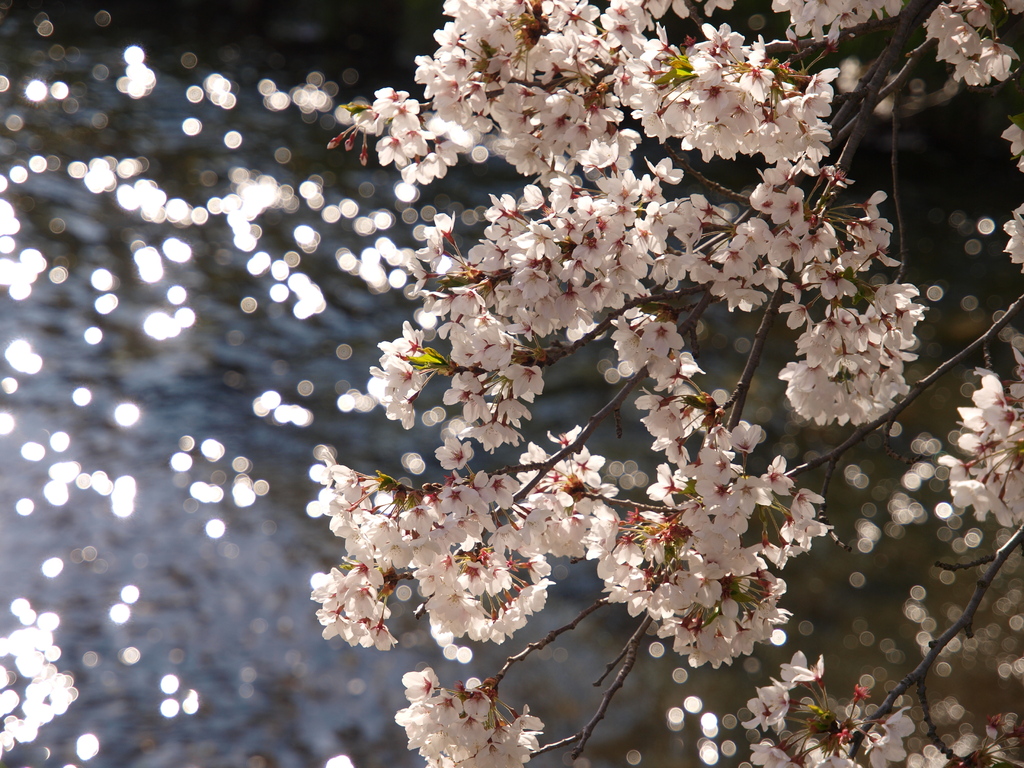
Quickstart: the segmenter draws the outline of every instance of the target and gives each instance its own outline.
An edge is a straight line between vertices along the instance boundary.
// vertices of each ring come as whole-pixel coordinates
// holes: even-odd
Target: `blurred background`
[[[338,106],[388,84],[412,90],[413,56],[430,52],[441,9],[428,0],[292,0],[73,3],[0,1],[0,447],[0,684],[4,737],[22,742],[2,758],[5,765],[243,768],[416,766],[392,714],[404,704],[400,675],[427,659],[446,682],[494,673],[504,656],[573,616],[600,591],[588,567],[557,563],[550,610],[504,648],[479,648],[436,637],[412,617],[416,596],[395,604],[399,648],[387,654],[322,641],[308,585],[342,556],[319,506],[315,450],[324,445],[348,465],[420,482],[440,476],[432,454],[446,415],[435,392],[423,395],[418,429],[407,433],[384,418],[368,379],[379,341],[398,335],[403,319],[432,326],[403,295],[400,250],[417,247],[436,212],[452,213],[466,242],[478,236],[488,194],[520,187],[484,142],[474,161],[424,190],[326,143],[337,133]],[[735,765],[746,757],[748,736],[734,714],[797,648],[825,656],[832,693],[844,697],[856,681],[880,689],[908,672],[972,589],[973,572],[939,572],[934,560],[968,560],[992,549],[996,531],[952,511],[930,461],[901,466],[869,441],[834,481],[829,514],[851,554],[825,543],[786,570],[794,619],[778,642],[727,671],[692,670],[654,637],[578,766]],[[1001,226],[1024,192],[1000,134],[1017,95],[964,94],[951,110],[944,69],[935,68],[911,83],[899,142],[912,281],[922,283],[930,311],[912,381],[983,329],[1023,284],[1003,256]],[[1021,701],[1024,584],[1014,557],[960,653],[937,666],[931,684],[933,713],[944,729],[959,736],[965,710],[978,719]],[[590,686],[635,628],[624,612],[607,608],[508,676],[502,698],[540,714],[550,741],[575,732],[596,708],[601,691]],[[608,348],[588,351],[553,379],[536,411],[536,435],[569,429],[610,398],[619,374]],[[958,406],[968,404],[962,377],[952,377],[908,411],[896,448],[929,456],[948,449]],[[787,420],[780,382],[767,381],[754,390],[746,413],[769,428],[774,446],[794,463],[836,442],[845,429],[813,429]],[[755,324],[719,311],[701,326],[701,364],[726,388],[742,367]],[[654,477],[644,430],[627,408],[623,440],[604,430],[595,449],[609,457],[606,476],[633,495]],[[889,125],[884,114],[858,158],[856,200],[891,186]],[[745,32],[779,35],[778,19],[742,2],[727,19]],[[757,182],[754,164],[710,168],[740,188]],[[871,41],[837,64],[850,84],[873,53]],[[774,365],[792,352],[783,335]],[[562,765],[557,751],[536,764]]]

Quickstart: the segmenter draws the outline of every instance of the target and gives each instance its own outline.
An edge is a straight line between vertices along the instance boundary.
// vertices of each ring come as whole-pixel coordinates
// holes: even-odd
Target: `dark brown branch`
[[[878,19],[873,19],[843,30],[836,41],[832,44],[826,37],[801,40],[797,42],[798,51],[791,56],[791,60],[799,59],[812,55],[856,37],[876,31],[890,28],[898,24],[900,15]],[[765,46],[766,52],[772,56],[793,52],[794,44],[788,41],[773,41]]]
[[[836,545],[848,552],[852,552],[852,547],[839,538],[829,520],[827,513],[827,495],[838,459],[836,456],[833,460],[829,461],[826,467],[825,476],[819,494],[823,500],[817,514],[818,520],[829,527],[829,536]]]
[[[891,93],[900,91],[924,56],[937,46],[937,39],[931,37],[915,49],[907,56],[907,62],[896,76],[888,83],[883,87],[880,93],[883,99]]]
[[[729,400],[722,408],[732,407],[728,424],[730,430],[734,429],[740,422],[747,394],[760,361],[767,338],[785,296],[784,281],[778,287],[772,297],[763,315],[743,371],[739,380]]]
[[[597,725],[604,717],[612,698],[623,685],[635,664],[638,648],[648,628],[654,620],[648,614],[627,643],[625,657],[621,667],[613,682],[605,692],[598,708],[593,717],[581,731],[578,745],[570,752],[570,758],[574,761],[582,754],[587,743]]]
[[[606,664],[604,672],[591,684],[595,687],[599,687],[607,677],[619,664],[627,655],[635,640],[645,634],[646,630],[651,624],[649,615],[634,633],[623,647],[619,654]]]
[[[1015,532],[996,552],[994,559],[983,575],[977,582],[974,592],[960,617],[949,626],[941,636],[929,644],[930,650],[914,670],[910,673],[893,688],[878,709],[872,713],[872,720],[878,722],[884,719],[893,709],[896,701],[914,684],[925,679],[928,672],[944,649],[963,630],[968,630],[983,599],[997,574],[1014,550],[1024,542],[1024,525],[1021,525]],[[864,732],[859,732],[851,742],[849,754],[851,758],[855,756],[864,738]]]
[[[869,84],[880,65],[880,59],[876,58],[866,72],[860,79],[855,90],[846,94],[839,109],[832,118],[832,123],[834,127],[832,139],[829,144],[830,148],[835,148],[852,130],[855,120],[853,114],[857,107],[868,94]]]
[[[999,333],[1024,307],[1024,295],[1020,295],[1007,309],[1003,316],[997,321],[981,336],[958,353],[944,362],[930,374],[916,383],[902,400],[894,405],[888,412],[858,428],[838,446],[826,453],[789,470],[787,476],[793,477],[816,468],[840,456],[880,426],[892,421],[937,380],[980,348],[992,338],[997,337]]]
[[[912,0],[899,15],[899,23],[893,36],[885,50],[876,62],[877,66],[867,86],[868,92],[862,102],[858,113],[852,122],[852,127],[837,164],[840,168],[849,169],[854,155],[867,132],[871,114],[881,99],[884,81],[911,34],[919,24],[938,4],[939,0]]]
[[[707,22],[694,0],[682,0],[689,13],[690,18],[699,26]]]
[[[633,390],[647,377],[648,370],[646,366],[631,376],[613,399],[592,416],[575,440],[539,465],[529,465],[528,469],[538,468],[536,475],[519,490],[513,498],[514,504],[522,501],[533,489],[546,473],[560,461],[574,454],[580,450],[596,429],[606,418],[619,408]]]
[[[900,90],[895,90],[892,112],[891,155],[891,164],[893,199],[899,233],[898,242],[900,264],[895,277],[895,283],[902,283],[906,273],[908,258],[907,239],[906,239],[898,165]]]
[[[597,725],[604,716],[612,698],[622,686],[636,661],[637,648],[654,619],[648,615],[633,634],[620,654],[608,666],[608,670],[612,669],[625,657],[625,662],[612,684],[605,692],[596,713],[583,729],[574,734],[539,748],[531,753],[531,758],[557,749],[578,741],[577,747],[571,752],[571,759],[575,760],[579,757]],[[606,675],[608,671],[594,684],[599,685]]]
[[[927,734],[932,743],[950,760],[954,760],[956,756],[955,752],[949,747],[944,742],[938,734],[936,726],[932,718],[930,707],[927,696],[927,690],[924,679],[920,679],[917,683],[917,691],[919,700],[921,704],[923,718],[928,727]]]
[[[677,331],[682,336],[687,335],[696,325],[706,310],[715,300],[711,294],[710,290],[707,290],[695,306],[688,317],[683,321],[677,325]]]
[[[890,437],[891,439],[892,429],[896,421],[896,415],[894,414],[885,425],[882,431],[883,437],[883,449],[887,455],[895,460],[908,465],[912,465],[923,458],[921,455],[909,456],[905,456],[892,447]]]
[[[980,566],[992,562],[995,558],[995,553],[990,554],[976,559],[967,563],[955,564],[945,563],[937,560],[934,564],[938,568],[949,571],[955,571],[967,569]]]
[[[749,195],[744,195],[709,179],[698,171],[680,154],[675,151],[671,146],[665,145],[666,151],[679,167],[710,191],[742,205],[749,205],[750,201]]]
[[[598,609],[608,604],[608,597],[602,597],[579,613],[571,622],[553,630],[540,640],[529,644],[519,653],[509,657],[501,669],[493,678],[495,687],[501,681],[513,664],[523,660],[533,652],[539,650],[553,642],[559,636],[565,632],[575,629],[582,620]]]

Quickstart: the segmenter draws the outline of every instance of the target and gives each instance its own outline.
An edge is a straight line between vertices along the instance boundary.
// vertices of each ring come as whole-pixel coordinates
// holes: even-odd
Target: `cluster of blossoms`
[[[1017,0],[1001,3],[998,11],[994,6],[980,0],[954,0],[939,5],[928,19],[925,27],[928,37],[938,42],[937,57],[954,66],[954,77],[971,86],[987,85],[993,80],[1004,81],[1011,75],[1013,62],[1019,57],[1013,48],[998,41],[997,28],[1005,20],[1007,11],[1016,14],[1024,13],[1024,2]]]
[[[940,456],[939,462],[949,468],[949,484],[954,504],[961,508],[973,507],[976,517],[983,521],[990,511],[1001,526],[1014,527],[1024,523],[1024,354],[1014,346],[1013,351],[1017,364],[1012,381],[1003,382],[993,372],[979,369],[980,385],[971,396],[975,407],[959,408],[962,419],[958,446],[968,458],[962,459],[949,455]],[[1024,264],[1024,209],[1023,205],[1013,212],[1013,217],[1003,228],[1010,237],[1005,249],[1013,263]],[[1015,124],[1011,130],[1024,134]]]
[[[318,612],[326,637],[337,635],[351,643],[388,649],[396,642],[384,622],[391,616],[386,603],[400,578],[415,578],[432,624],[440,631],[500,643],[524,625],[528,616],[544,607],[550,567],[541,555],[516,555],[519,536],[511,520],[500,525],[502,510],[512,506],[512,493],[519,485],[506,475],[478,473],[468,480],[452,475],[446,484],[414,489],[404,487],[388,477],[368,478],[339,465],[330,467],[332,531],[345,540],[348,557],[315,591],[312,597],[324,605]]]
[[[812,35],[820,38],[826,29],[844,29],[869,20],[874,15],[880,18],[886,15],[893,16],[903,8],[903,0],[865,0],[861,2],[853,3],[835,0],[773,0],[772,9],[776,12],[790,14],[793,34],[799,36]]]
[[[853,768],[858,764],[847,756],[856,737],[864,738],[871,768],[884,768],[888,763],[901,761],[908,756],[902,741],[916,730],[904,707],[880,721],[866,715],[864,704],[871,692],[858,684],[843,717],[836,713],[837,706],[828,696],[823,682],[824,666],[822,657],[813,665],[808,665],[805,655],[797,651],[790,663],[781,665],[780,680],[773,680],[772,685],[756,689],[757,696],[746,703],[753,717],[742,724],[749,729],[773,730],[783,735],[782,740],[766,739],[752,745],[751,763],[769,768]],[[799,699],[794,690],[803,691],[804,697]]]
[[[856,684],[850,702],[841,708],[828,695],[823,681],[824,666],[822,657],[811,666],[802,652],[796,652],[790,663],[781,665],[780,680],[773,679],[772,685],[756,688],[757,697],[748,700],[747,707],[753,717],[743,723],[745,728],[776,732],[780,737],[762,739],[751,746],[751,763],[768,768],[859,768],[860,764],[847,755],[864,745],[869,768],[884,768],[891,763],[905,763],[908,756],[904,742],[915,730],[914,724],[907,714],[908,706],[882,717],[867,713],[866,703],[870,696],[870,689]],[[936,751],[933,759],[925,759],[925,764],[939,768],[985,768],[989,766],[1021,766],[1008,752],[1019,747],[1024,738],[1024,727],[1008,725],[1000,714],[988,718],[983,742],[963,759]]]
[[[775,0],[774,10],[791,14],[786,43],[749,42],[728,26],[700,23],[701,39],[671,40],[663,15],[693,16],[699,7],[689,0],[447,0],[436,54],[416,61],[427,103],[395,89],[379,90],[373,102],[347,105],[352,124],[331,143],[353,147],[361,135],[364,162],[373,136],[380,163],[396,165],[407,182],[429,183],[483,141],[532,181],[517,195],[492,196],[481,240],[463,250],[452,217],[439,213],[425,232],[426,244],[402,265],[414,280],[410,290],[437,325],[431,336],[407,323],[400,338],[381,344],[380,366],[373,369],[388,417],[411,429],[423,389],[444,381],[443,402],[453,418],[435,455],[446,475],[421,487],[328,462],[322,499],[346,556],[313,590],[325,636],[386,650],[396,644],[388,601],[402,580],[414,582],[434,632],[501,644],[545,606],[555,557],[594,563],[607,602],[623,604],[694,665],[732,663],[784,623],[782,568],[829,530],[819,513],[823,497],[797,486],[783,456],[751,457],[766,432],[741,418],[745,394],[761,358],[755,349],[729,399],[710,394],[723,375],[699,356],[696,341],[704,326],[727,313],[764,312],[762,345],[777,313],[795,336],[795,359],[776,371],[793,412],[808,422],[863,425],[887,413],[911,390],[904,378],[924,312],[916,286],[890,278],[892,225],[879,213],[882,192],[850,203],[846,170],[826,163],[833,144],[854,128],[830,126],[838,69],[811,70],[800,52],[810,45],[834,51],[843,28],[905,12],[897,1]],[[858,732],[875,768],[906,757],[902,741],[914,729],[903,709],[879,722],[863,714],[859,689],[844,721],[832,713],[816,667],[797,654],[774,685],[759,690],[749,725],[779,730],[787,718],[806,715],[804,731],[754,746],[753,763],[774,768],[853,765],[846,752]],[[499,702],[495,680],[444,690],[428,668],[404,677],[410,706],[397,715],[414,747],[434,766],[519,766],[529,758],[542,723]],[[965,419],[961,445],[973,458],[948,461],[955,499],[1008,525],[1021,520],[1021,396],[987,375]],[[548,450],[523,436],[550,368],[587,345],[605,344],[625,382],[617,398],[586,424],[550,437]],[[1024,0],[994,8],[979,0],[940,3],[911,3],[956,78],[974,84],[1007,79],[1015,55],[997,40],[1006,12],[1024,12]],[[643,501],[621,498],[586,442],[599,423],[631,397],[662,461]],[[763,165],[759,181],[721,207],[704,195],[673,193],[685,173],[675,147],[710,160],[745,155]],[[485,472],[469,468],[477,446],[488,452],[525,443],[518,465]],[[1011,259],[1024,263],[1024,205],[1007,226]],[[639,162],[645,139],[665,145],[668,158]],[[1018,155],[1024,150],[1023,118],[1004,134]],[[793,689],[808,688],[813,703],[793,701]],[[704,14],[732,4],[709,0]]]
[[[431,768],[448,768],[456,764],[468,768],[519,768],[530,759],[531,752],[538,748],[537,735],[544,724],[525,709],[521,714],[499,701],[493,681],[460,683],[453,689],[441,688],[434,671],[428,667],[421,671],[405,673],[403,680],[410,706],[397,713],[396,720],[408,732],[410,749],[417,749]]]
[[[768,253],[773,267],[790,269],[797,277],[784,286],[794,300],[781,306],[789,327],[805,329],[797,341],[798,361],[788,363],[779,377],[787,382],[787,396],[797,413],[820,424],[830,421],[860,423],[871,420],[890,408],[897,397],[908,391],[903,375],[903,363],[917,358],[913,352],[916,324],[923,318],[924,307],[914,301],[919,290],[912,284],[870,282],[863,275],[875,265],[895,266],[896,262],[887,255],[891,225],[879,216],[877,206],[886,196],[878,192],[861,206],[830,206],[837,189],[847,184],[842,175],[827,171],[823,176],[825,190],[814,206],[805,204],[801,190],[792,184],[792,169],[777,168],[765,173],[765,182],[751,194],[752,207],[766,215],[778,230],[773,237],[757,239],[775,250]],[[816,320],[813,305],[824,307]]]
[[[353,128],[370,135],[382,135],[376,146],[381,163],[396,163],[406,180],[425,182],[441,176],[482,134],[499,133],[498,149],[522,175],[563,175],[578,166],[627,168],[640,136],[634,131],[620,127],[628,107],[652,138],[679,137],[684,149],[699,148],[705,157],[760,153],[770,162],[803,155],[816,162],[824,156],[830,135],[823,118],[829,114],[836,68],[812,74],[796,71],[766,54],[763,42],[749,45],[727,26],[702,26],[706,40],[683,48],[670,44],[662,27],[652,39],[645,35],[668,10],[668,3],[615,0],[602,13],[594,4],[572,0],[472,0],[447,0],[444,10],[455,19],[435,35],[440,47],[433,57],[419,57],[416,78],[422,84],[434,110],[428,115],[407,92],[383,88],[372,103],[349,105]],[[351,128],[333,142],[355,142]],[[688,13],[681,2],[675,10]]]
[[[959,408],[963,420],[958,445],[969,458],[960,459],[950,455],[941,456],[939,462],[949,468],[949,483],[955,505],[962,508],[973,507],[977,518],[983,520],[990,511],[1002,527],[1014,527],[1024,522],[1024,380],[1024,356],[1014,348],[1018,363],[1017,380],[1005,387],[998,377],[988,371],[981,371],[981,385],[972,395],[975,408]]]
[[[812,539],[828,530],[816,517],[817,495],[802,489],[791,496],[793,481],[785,476],[785,461],[779,456],[762,476],[752,476],[732,460],[739,454],[745,459],[763,436],[763,430],[743,422],[730,432],[719,425],[710,430],[693,462],[678,452],[671,468],[662,464],[648,494],[660,503],[647,505],[616,501],[616,487],[603,483],[599,471],[605,462],[582,447],[559,461],[532,443],[522,457],[524,467],[549,466],[525,496],[512,473],[449,475],[444,483],[410,489],[385,476],[370,478],[341,465],[330,465],[326,497],[333,532],[346,541],[347,559],[313,591],[325,637],[340,636],[351,644],[388,649],[396,642],[386,623],[391,614],[386,603],[400,579],[413,578],[425,600],[424,608],[436,632],[502,643],[544,606],[551,582],[549,556],[595,560],[610,602],[625,603],[633,616],[645,612],[658,623],[658,635],[672,639],[675,651],[687,655],[694,666],[708,662],[715,666],[751,652],[754,644],[766,640],[788,614],[776,606],[786,584],[768,569],[809,548]],[[442,461],[464,463],[467,446],[451,439],[438,453]],[[579,430],[554,438],[562,453],[577,439]],[[744,537],[752,523],[760,523],[761,534],[748,544]]]
[[[814,74],[801,73],[767,55],[763,41],[747,46],[742,35],[723,25],[719,29],[705,23],[701,29],[707,39],[682,49],[669,43],[662,28],[657,38],[645,42],[641,53],[626,66],[616,88],[623,102],[633,108],[633,116],[641,120],[646,135],[662,140],[679,137],[682,149],[698,149],[706,161],[716,156],[730,159],[737,154],[754,155],[760,153],[768,163],[803,156],[815,163],[826,154],[830,133],[822,118],[830,114],[833,90],[829,83],[839,75],[838,69],[827,69]]]

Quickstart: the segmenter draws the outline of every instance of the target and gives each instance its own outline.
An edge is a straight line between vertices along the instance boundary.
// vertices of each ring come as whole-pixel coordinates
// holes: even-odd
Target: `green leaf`
[[[1008,118],[1014,125],[1024,131],[1024,112],[1014,116],[1008,116]]]
[[[406,358],[409,363],[419,370],[424,370],[446,368],[450,366],[450,361],[443,354],[430,347],[424,348],[421,354]]]
[[[682,55],[668,60],[669,71],[657,78],[654,82],[658,85],[670,85],[677,86],[682,84],[689,80],[699,77],[694,73],[691,63],[686,55]]]
[[[378,490],[383,491],[390,491],[403,488],[403,486],[396,480],[390,476],[378,470],[376,473],[378,481]]]
[[[467,277],[463,275],[446,275],[438,280],[439,286],[443,289],[448,289],[462,287],[471,284],[472,281]]]

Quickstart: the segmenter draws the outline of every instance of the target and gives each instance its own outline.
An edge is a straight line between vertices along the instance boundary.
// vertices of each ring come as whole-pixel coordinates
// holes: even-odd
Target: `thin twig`
[[[589,492],[580,492],[578,496],[601,502],[611,506],[619,506],[626,507],[640,511],[649,511],[667,515],[674,514],[678,514],[687,511],[687,507],[676,507],[662,504],[638,502],[628,499],[622,499],[612,498],[595,493]]]
[[[827,37],[797,41],[798,51],[792,56],[791,60],[803,58],[827,49],[831,45],[837,45],[848,40],[865,34],[894,26],[899,23],[899,15],[880,19],[873,19],[843,30],[834,43],[829,41]],[[765,46],[766,52],[772,56],[792,52],[794,47],[792,42],[786,41],[773,41]]]
[[[931,716],[930,706],[928,701],[926,685],[923,678],[917,681],[917,691],[919,700],[921,704],[923,718],[928,727],[927,734],[934,745],[950,760],[956,759],[956,755],[954,751],[946,745],[937,732],[937,728]]]
[[[520,503],[551,469],[563,459],[579,451],[602,422],[622,407],[630,393],[647,377],[647,367],[645,366],[629,378],[617,394],[608,401],[602,409],[592,416],[578,436],[560,451],[544,461],[533,464],[522,464],[497,471],[506,474],[537,471],[536,475],[520,488],[511,501],[515,504]],[[715,299],[707,289],[701,289],[703,294],[683,322],[676,327],[681,335],[688,334]]]
[[[597,412],[590,419],[574,441],[539,465],[531,465],[530,469],[537,467],[538,471],[535,476],[520,489],[513,497],[513,502],[518,503],[526,497],[554,465],[565,458],[579,451],[597,428],[606,418],[619,408],[629,395],[648,376],[648,368],[645,366],[627,380],[616,396]]]
[[[896,421],[896,414],[894,414],[886,423],[882,431],[883,439],[883,448],[886,454],[891,458],[911,466],[919,461],[924,457],[916,453],[914,456],[906,456],[894,449],[891,444],[892,429]]]
[[[830,451],[789,470],[786,476],[793,477],[816,468],[840,456],[880,426],[891,421],[942,376],[964,360],[993,338],[1024,308],[1024,295],[1020,295],[1007,309],[1003,316],[976,340],[940,365],[930,374],[916,383],[902,400],[894,405],[888,412],[854,430],[847,439]]]
[[[1024,524],[996,551],[994,560],[977,583],[971,598],[960,617],[950,625],[942,635],[929,643],[929,651],[916,668],[894,687],[880,706],[872,713],[871,720],[878,723],[891,712],[896,702],[913,684],[924,680],[928,672],[947,645],[963,630],[968,630],[983,599],[997,574],[1014,550],[1024,542]],[[849,753],[850,759],[855,756],[865,736],[865,732],[861,731],[856,734],[851,742]]]
[[[894,97],[892,112],[891,165],[893,197],[899,234],[899,256],[900,264],[895,277],[895,283],[902,283],[907,270],[908,251],[906,245],[906,239],[898,165],[899,123],[900,91],[898,90],[894,93]]]
[[[741,419],[746,397],[754,375],[760,362],[761,356],[769,333],[785,296],[784,283],[781,283],[774,293],[762,318],[740,379],[727,403],[722,408],[732,407],[729,420],[728,427],[731,431],[738,425]]]
[[[646,632],[651,623],[651,616],[645,617],[645,619],[626,643],[616,657],[606,664],[605,670],[598,679],[591,684],[595,687],[599,687],[610,673],[618,666],[620,661],[628,655],[630,649]]]
[[[744,195],[709,179],[694,168],[682,155],[678,153],[670,146],[666,145],[666,151],[675,162],[679,166],[690,176],[711,191],[742,205],[749,205],[750,201],[749,195]]]
[[[829,520],[827,513],[827,495],[838,459],[837,456],[827,464],[822,486],[819,493],[823,500],[819,508],[817,515],[819,521],[828,526],[828,530],[829,536],[836,545],[848,552],[852,552],[852,547],[839,538]]]
[[[955,571],[967,569],[980,566],[992,562],[995,558],[995,553],[990,554],[980,557],[968,563],[953,564],[937,561],[933,564],[942,570]]]
[[[573,630],[586,617],[598,609],[608,604],[608,597],[602,597],[583,610],[569,623],[551,631],[542,639],[529,644],[520,652],[508,658],[502,668],[494,677],[495,687],[501,681],[513,664],[523,660],[533,652],[539,650],[553,642],[559,636],[567,631]]]
[[[677,325],[677,332],[681,335],[687,335],[696,325],[706,310],[715,300],[710,291],[708,289],[695,306],[686,319]]]
[[[596,339],[611,327],[614,320],[632,308],[649,302],[670,301],[686,296],[703,292],[707,289],[703,286],[687,286],[674,291],[637,297],[628,301],[620,308],[610,313],[599,323],[595,327],[571,344],[563,346],[556,346],[550,347],[545,350],[546,357],[536,364],[550,366],[561,359],[574,353],[587,344]]]
[[[571,760],[576,760],[582,753],[597,724],[603,719],[614,695],[623,685],[636,661],[638,647],[653,619],[649,614],[634,633],[627,645],[627,652],[621,667],[613,682],[605,692],[598,708],[593,717],[580,732],[580,741],[570,754]]]
[[[694,0],[682,0],[689,13],[690,18],[699,26],[707,22]]]
[[[582,735],[582,731],[581,731],[574,734],[547,745],[541,747],[531,753],[531,759],[540,755],[568,745],[578,740]]]

